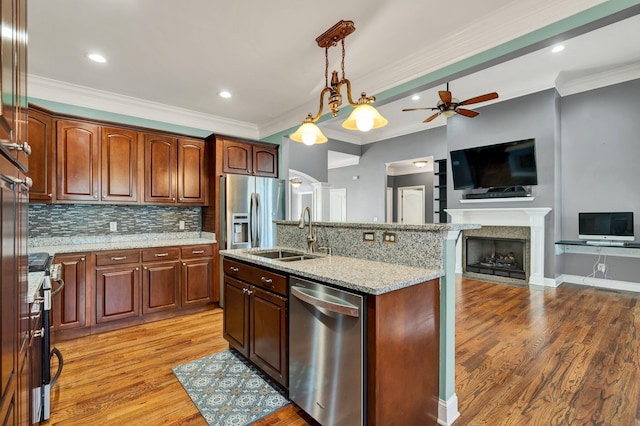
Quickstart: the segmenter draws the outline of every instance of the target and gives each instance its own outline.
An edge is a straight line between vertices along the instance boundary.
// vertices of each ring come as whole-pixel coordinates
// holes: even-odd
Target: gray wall
[[[185,232],[201,232],[201,207],[145,206],[87,205],[63,204],[38,204],[30,203],[29,208],[29,238],[118,235],[172,232],[184,232],[179,230],[179,221],[185,221]],[[109,222],[116,221],[119,228],[117,232],[110,232]]]
[[[494,202],[480,203],[471,205],[460,203],[464,190],[454,190],[450,164],[448,164],[447,187],[448,209],[474,208],[551,207],[553,212],[556,208],[555,199],[556,149],[559,142],[556,135],[556,128],[558,117],[556,102],[557,92],[553,89],[480,108],[477,108],[481,115],[472,119],[460,116],[455,116],[449,119],[447,125],[447,147],[449,151],[466,148],[531,138],[535,138],[536,157],[538,177],[538,185],[532,187],[532,194],[536,199],[523,206],[523,202]],[[549,213],[545,219],[545,277],[555,277],[555,222],[553,213]]]
[[[383,222],[385,218],[386,178],[385,163],[422,157],[432,156],[436,159],[445,158],[447,154],[446,145],[446,125],[432,129],[363,146],[359,165],[328,170],[328,182],[336,188],[347,187],[347,221],[369,222],[376,221]],[[359,180],[353,180],[353,176],[358,176]]]
[[[393,214],[392,221],[397,223],[398,219],[397,215],[398,197],[397,189],[401,187],[413,186],[417,186],[421,185],[425,186],[425,212],[424,222],[429,223],[433,223],[434,213],[433,172],[424,172],[422,173],[418,173],[394,176],[388,176],[387,181],[387,186],[393,189]]]
[[[634,211],[636,242],[640,240],[640,79],[628,82],[562,98],[561,102],[562,114],[562,153],[561,157],[562,183],[562,222],[561,235],[563,239],[576,240],[578,235],[577,212],[602,211]],[[638,259],[614,257],[607,257],[606,262],[609,267],[609,279],[638,282]],[[596,257],[587,255],[564,255],[564,266],[563,273],[583,276],[591,274]]]
[[[356,155],[361,155],[361,146],[334,140],[330,140],[326,143],[322,144],[309,146],[286,139],[283,143],[283,152],[288,146],[287,153],[282,162],[282,169],[285,177],[290,168],[303,172],[308,175],[313,177],[320,182],[328,182],[328,151],[331,150]]]

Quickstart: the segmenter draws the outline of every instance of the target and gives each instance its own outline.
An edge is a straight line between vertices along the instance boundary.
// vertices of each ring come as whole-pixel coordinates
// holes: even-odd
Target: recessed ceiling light
[[[232,97],[231,93],[227,91],[222,91],[217,94],[221,97],[227,99]]]
[[[417,95],[414,95],[410,98],[414,101],[416,101],[420,99],[420,96],[416,94]]]
[[[565,46],[563,45],[557,45],[552,48],[552,53],[558,53],[564,50],[565,48]]]
[[[95,62],[102,63],[106,63],[106,58],[103,56],[99,54],[95,53],[86,54],[88,55],[86,56],[91,60]]]

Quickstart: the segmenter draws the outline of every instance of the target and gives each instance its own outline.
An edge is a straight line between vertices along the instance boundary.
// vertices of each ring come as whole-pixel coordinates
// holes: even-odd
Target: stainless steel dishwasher
[[[364,298],[359,295],[295,277],[290,277],[290,288],[289,311],[290,315],[289,394],[290,399],[324,426],[335,425],[364,425],[364,323]]]

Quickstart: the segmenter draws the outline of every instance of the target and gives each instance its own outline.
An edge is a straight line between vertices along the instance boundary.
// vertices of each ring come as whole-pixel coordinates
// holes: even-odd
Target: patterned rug
[[[174,367],[173,371],[176,376],[209,425],[247,425],[288,404],[290,402],[265,380],[264,375],[245,363],[239,355],[235,355],[233,351],[228,350]]]

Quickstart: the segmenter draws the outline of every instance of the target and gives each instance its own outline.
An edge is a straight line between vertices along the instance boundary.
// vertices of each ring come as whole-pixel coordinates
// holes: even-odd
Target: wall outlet
[[[368,242],[374,242],[375,240],[375,232],[370,231],[367,231],[363,232],[363,241]]]
[[[180,222],[179,220],[179,230],[184,230],[185,228],[185,223],[182,219]]]
[[[383,232],[383,242],[388,243],[396,243],[397,241],[397,234],[393,232]]]
[[[597,266],[597,270],[600,272],[604,273],[606,270],[606,264],[602,263],[599,263]]]
[[[117,232],[117,222],[113,221],[115,222],[110,222],[110,232]]]

